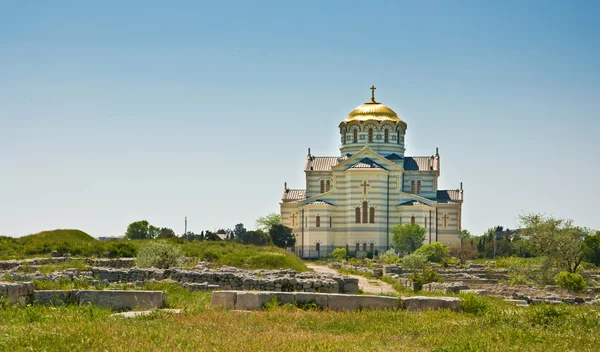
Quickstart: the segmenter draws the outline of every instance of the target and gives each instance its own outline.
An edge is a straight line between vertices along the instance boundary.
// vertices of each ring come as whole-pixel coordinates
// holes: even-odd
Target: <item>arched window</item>
[[[417,182],[417,194],[420,194],[422,189],[422,182],[423,181],[419,180]]]
[[[411,193],[414,194],[416,193],[416,184],[414,180],[412,180],[411,183]]]
[[[331,183],[330,180],[327,180],[326,183],[326,188],[325,186],[326,192],[330,191],[330,187]]]
[[[332,225],[332,216],[330,216],[329,221],[329,226],[331,229]]]
[[[355,212],[355,221],[356,223],[360,223],[360,208],[358,207],[356,207]]]
[[[411,225],[414,225],[416,223],[416,219],[414,215],[412,216],[411,217]]]
[[[397,131],[397,143],[400,144],[400,133],[401,132]]]
[[[372,242],[370,245],[370,250],[373,254],[374,250],[374,245]]]
[[[374,223],[375,217],[375,208],[373,207],[370,208],[369,219],[369,223]]]
[[[356,243],[355,247],[355,251],[358,253],[360,250],[360,244],[358,243]]]
[[[371,143],[373,142],[373,130],[371,127],[368,131],[368,142]]]
[[[320,243],[316,243],[316,251],[319,252],[320,250]]]
[[[384,142],[387,143],[389,142],[389,132],[386,128],[384,131]]]
[[[367,243],[363,243],[363,251],[367,251]]]
[[[325,191],[325,182],[326,181],[322,180],[320,182],[320,193],[324,193]]]
[[[368,204],[365,200],[362,205],[363,209],[362,208],[363,214],[362,212],[363,219],[362,223],[367,223],[368,209]]]
[[[316,216],[316,227],[320,227],[320,216]]]
[[[347,134],[345,131],[343,134],[342,143],[345,144],[346,142],[346,138]]]
[[[353,143],[357,143],[358,139],[358,136],[356,128],[353,132]]]

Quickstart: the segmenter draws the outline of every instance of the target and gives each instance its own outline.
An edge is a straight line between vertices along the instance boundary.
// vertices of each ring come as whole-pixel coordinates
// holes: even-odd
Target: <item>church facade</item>
[[[372,91],[371,101],[357,107],[339,125],[341,139],[340,156],[314,156],[309,149],[304,170],[306,177],[305,189],[289,189],[286,182],[280,205],[281,222],[292,229],[296,237],[296,252],[302,257],[318,257],[330,253],[333,249],[348,246],[350,251],[363,252],[385,251],[391,247],[391,227],[400,224],[417,224],[426,229],[425,244],[437,241],[450,245],[460,244],[461,217],[463,198],[462,182],[456,190],[438,190],[438,180],[441,168],[438,150],[431,156],[405,156],[404,142],[407,126],[392,109],[376,101],[374,95],[375,87],[371,87]]]

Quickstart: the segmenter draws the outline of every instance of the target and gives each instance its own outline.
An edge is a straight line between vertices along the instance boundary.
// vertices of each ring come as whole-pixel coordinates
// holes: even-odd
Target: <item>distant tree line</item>
[[[289,248],[295,245],[296,240],[290,228],[281,224],[280,215],[275,213],[271,213],[256,220],[256,230],[247,230],[242,223],[236,224],[233,229],[220,229],[215,232],[209,230],[203,231],[199,234],[189,231],[179,236],[178,237],[172,229],[165,227],[160,228],[152,225],[146,220],[137,221],[129,224],[125,234],[125,238],[133,240],[148,239],[161,239],[178,238],[189,241],[235,241],[240,243],[249,244],[260,246],[272,244],[282,248]]]

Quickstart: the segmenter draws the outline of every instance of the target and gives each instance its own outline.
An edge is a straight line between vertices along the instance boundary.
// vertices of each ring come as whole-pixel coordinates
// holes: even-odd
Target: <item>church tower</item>
[[[389,249],[391,244],[391,228],[396,225],[415,224],[425,228],[426,236],[425,243],[440,242],[450,245],[460,243],[461,217],[464,189],[448,190],[439,190],[440,158],[437,148],[435,155],[411,157],[405,155],[404,143],[407,124],[390,108],[375,100],[375,87],[371,86],[371,100],[355,108],[339,125],[342,143],[339,156],[315,156],[308,150],[305,166],[306,189],[289,189],[285,183],[280,207],[282,223],[292,229],[297,238],[296,253],[301,257],[316,258],[329,253],[336,248],[343,247],[358,255],[372,255]]]
[[[354,154],[363,148],[367,142],[369,147],[379,154],[391,160],[399,160],[403,158],[405,150],[404,142],[407,126],[406,122],[402,121],[394,111],[381,103],[376,101],[374,92],[376,88],[373,85],[370,89],[372,90],[371,101],[365,103],[352,110],[346,119],[339,124],[342,145],[341,150],[342,157]]]

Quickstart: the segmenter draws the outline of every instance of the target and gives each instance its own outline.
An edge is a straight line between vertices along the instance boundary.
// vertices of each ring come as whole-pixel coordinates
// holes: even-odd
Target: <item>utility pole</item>
[[[185,224],[184,228],[185,228],[184,232],[184,236],[187,236],[187,215],[185,218]]]

